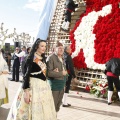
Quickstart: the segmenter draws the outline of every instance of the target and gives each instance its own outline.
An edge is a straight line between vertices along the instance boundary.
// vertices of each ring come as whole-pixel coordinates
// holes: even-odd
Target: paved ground
[[[65,108],[61,107],[60,111],[58,113],[58,119],[61,120],[120,120],[120,106],[116,104],[115,103],[109,106],[108,107],[107,103],[105,99],[98,99],[88,93],[85,92],[81,90],[77,90],[79,91],[79,94],[77,94],[77,91],[70,91],[69,98],[69,103],[73,104],[72,105],[71,107],[67,108]],[[16,93],[21,83],[19,82],[13,82],[9,81],[9,104],[2,105],[2,107],[0,107],[0,120],[6,120],[10,107],[14,99]]]

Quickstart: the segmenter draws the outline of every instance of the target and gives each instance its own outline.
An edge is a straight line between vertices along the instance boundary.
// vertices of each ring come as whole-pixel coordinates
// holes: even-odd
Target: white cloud
[[[26,8],[33,9],[35,11],[39,11],[43,8],[45,1],[46,0],[28,0],[28,3],[23,7]]]

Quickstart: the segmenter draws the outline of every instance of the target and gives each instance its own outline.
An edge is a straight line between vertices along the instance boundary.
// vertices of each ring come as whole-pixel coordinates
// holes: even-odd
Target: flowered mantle
[[[87,0],[86,5],[87,5],[86,10],[86,12],[81,15],[79,20],[76,23],[74,28],[70,33],[70,39],[72,43],[71,45],[72,51],[72,55],[75,67],[78,68],[86,68],[99,69],[104,70],[105,67],[104,64],[107,61],[111,58],[114,57],[120,57],[120,11],[119,4],[120,0]]]
[[[87,83],[86,88],[87,91],[90,91],[90,93],[95,95],[96,97],[100,97],[107,98],[108,84],[106,79],[102,80],[96,79],[92,79],[94,80],[91,80]]]
[[[108,92],[108,84],[106,79],[101,80],[96,78],[92,80],[91,79],[88,83],[87,81],[86,88],[85,89],[95,96],[98,97],[107,98],[108,94],[107,90]],[[114,92],[112,97],[112,101],[114,102],[119,101],[118,93],[114,85]]]

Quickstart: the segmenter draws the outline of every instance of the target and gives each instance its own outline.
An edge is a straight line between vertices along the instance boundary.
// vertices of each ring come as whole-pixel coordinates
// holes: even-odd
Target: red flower
[[[106,90],[104,88],[102,91],[101,89],[101,94],[105,94],[106,92]]]
[[[89,85],[86,85],[86,86],[85,90],[90,91],[90,89]]]
[[[106,16],[104,17],[100,16],[94,27],[93,34],[95,34],[96,39],[94,41],[94,45],[95,51],[94,60],[96,63],[103,64],[111,58],[114,57],[119,57],[120,59],[120,48],[119,50],[120,44],[120,9],[118,4],[120,1],[120,0],[87,0],[86,2],[87,6],[86,9],[86,13],[83,13],[80,17],[80,18],[76,23],[74,28],[70,33],[70,38],[72,45],[71,43],[72,52],[74,52],[76,48],[75,47],[76,41],[74,38],[74,33],[77,28],[81,23],[82,18],[87,15],[94,10],[95,11],[100,11],[103,7],[107,5],[112,4],[112,12]],[[82,50],[80,50],[79,55],[74,58],[73,59],[75,66],[75,67],[80,68],[86,68],[87,66],[85,62],[84,54]]]

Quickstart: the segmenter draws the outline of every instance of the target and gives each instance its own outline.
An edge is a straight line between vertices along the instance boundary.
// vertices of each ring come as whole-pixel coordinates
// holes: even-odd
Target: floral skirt
[[[3,103],[4,104],[8,103],[9,99],[8,101],[8,89],[5,89],[6,95],[6,97],[2,99],[0,99],[0,107]]]
[[[24,92],[21,86],[20,88],[19,88],[17,96],[15,99],[15,100],[10,110],[7,120],[57,120],[56,115],[54,104],[54,103],[51,90],[49,84],[45,81],[35,78],[30,78],[30,89],[32,89],[28,92],[30,92],[31,99],[30,97],[31,101],[29,104],[27,104],[24,102]]]

